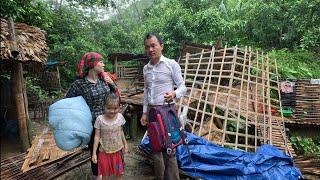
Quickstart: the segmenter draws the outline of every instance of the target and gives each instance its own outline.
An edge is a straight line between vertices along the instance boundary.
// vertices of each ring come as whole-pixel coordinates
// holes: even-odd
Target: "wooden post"
[[[59,89],[60,93],[62,89],[61,84],[60,78],[59,65],[56,66],[57,75],[58,81]]]
[[[23,86],[23,96],[25,108],[26,118],[27,126],[27,130],[30,129],[31,129],[32,123],[31,125],[30,119],[30,115],[28,109],[29,108],[28,105],[28,101],[26,87],[26,83],[23,81],[21,81],[21,82]],[[29,142],[31,142],[32,136],[31,131],[28,131],[28,138]],[[21,80],[23,80],[22,78]]]
[[[131,136],[132,134],[132,139],[135,139],[137,136],[138,126],[137,128],[138,118],[137,113],[138,115],[137,107],[133,107],[130,109],[133,109],[132,119],[131,126],[132,133]]]
[[[20,138],[22,143],[22,147],[25,152],[28,148],[29,148],[30,144],[28,136],[27,121],[26,122],[27,119],[25,106],[25,102],[23,96],[23,87],[22,83],[23,81],[22,68],[22,64],[20,63],[18,63],[14,65],[14,69],[12,72],[13,84],[14,82],[13,91],[13,95],[14,93],[16,107],[18,120],[19,124],[19,128]]]
[[[119,79],[121,76],[120,75],[120,71],[118,71],[118,63],[117,59],[118,59],[116,55],[114,62],[114,66],[113,71],[114,69],[114,73],[116,73]]]
[[[129,126],[129,136],[130,134],[131,139],[135,139],[137,136],[137,108],[132,105],[128,105],[128,110],[124,115],[126,120],[129,121],[130,121]]]
[[[13,94],[14,94],[17,113],[17,116],[19,124],[19,128],[20,138],[22,143],[22,147],[25,152],[29,147],[30,145],[27,126],[27,118],[25,104],[23,86],[23,77],[22,64],[20,63],[16,63],[14,64],[13,65],[13,69],[11,77],[12,77],[13,81]],[[18,47],[16,41],[14,24],[13,20],[10,16],[9,19],[9,23],[8,27],[10,34],[11,49],[10,49],[12,61],[15,61],[19,54],[19,52],[17,48]]]

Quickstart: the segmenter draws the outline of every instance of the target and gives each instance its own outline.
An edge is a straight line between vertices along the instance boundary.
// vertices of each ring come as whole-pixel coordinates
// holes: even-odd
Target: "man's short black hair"
[[[144,39],[144,44],[146,40],[152,38],[152,37],[156,37],[159,43],[162,44],[163,44],[163,40],[162,39],[158,34],[153,32],[148,32],[150,33],[147,33]]]

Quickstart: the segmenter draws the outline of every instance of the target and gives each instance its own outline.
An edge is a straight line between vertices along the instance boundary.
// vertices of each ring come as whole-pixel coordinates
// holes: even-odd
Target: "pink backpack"
[[[169,104],[157,107],[154,107],[149,110],[149,123],[147,128],[148,130],[148,134],[153,153],[154,152],[160,152],[166,150],[167,154],[171,154],[173,149],[182,144],[187,143],[186,135],[185,134],[180,121],[178,118],[176,109],[174,104]]]

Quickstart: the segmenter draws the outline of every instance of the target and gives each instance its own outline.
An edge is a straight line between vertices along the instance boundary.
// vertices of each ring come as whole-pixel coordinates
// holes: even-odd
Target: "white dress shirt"
[[[144,95],[143,112],[146,113],[148,105],[164,105],[164,97],[165,93],[170,92],[174,90],[174,85],[177,85],[177,89],[175,91],[176,95],[176,99],[174,99],[174,103],[178,99],[185,95],[186,91],[187,90],[183,79],[181,73],[181,69],[179,65],[175,60],[169,59],[163,56],[161,56],[160,60],[157,64],[153,65],[149,62],[148,64],[144,66],[143,70],[144,78]]]

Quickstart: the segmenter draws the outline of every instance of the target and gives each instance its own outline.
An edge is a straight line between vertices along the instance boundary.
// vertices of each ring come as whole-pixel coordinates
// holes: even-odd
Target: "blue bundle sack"
[[[92,121],[92,117],[90,109],[86,102],[82,96],[77,97],[69,98],[62,99],[49,106],[49,114],[48,116],[50,125],[53,130],[54,138],[56,143],[59,148],[63,150],[68,151],[72,150],[77,147],[86,145],[89,143],[92,131],[93,131]]]

